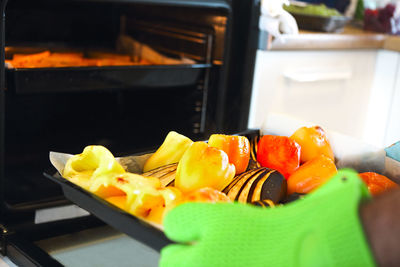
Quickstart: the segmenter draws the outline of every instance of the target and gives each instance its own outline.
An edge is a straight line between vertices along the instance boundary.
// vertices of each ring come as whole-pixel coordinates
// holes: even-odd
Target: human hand
[[[220,203],[216,204],[194,203],[184,204],[170,211],[164,221],[165,232],[168,237],[178,243],[166,247],[161,251],[160,267],[177,266],[373,266],[373,260],[365,239],[358,214],[360,200],[369,196],[366,188],[355,172],[347,170],[341,171],[324,186],[300,200],[281,206],[266,209],[238,203]]]

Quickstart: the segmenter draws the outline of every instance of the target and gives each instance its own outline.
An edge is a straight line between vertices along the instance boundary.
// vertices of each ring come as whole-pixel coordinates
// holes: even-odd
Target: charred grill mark
[[[171,164],[165,165],[150,171],[143,174],[142,175],[146,177],[150,177],[148,176],[154,177],[159,179],[163,187],[164,186],[165,187],[170,185],[174,182],[176,174],[177,167],[177,163],[173,163]]]
[[[254,170],[256,169],[249,171],[245,172],[240,175],[235,177],[233,181],[226,187],[225,188],[222,192],[226,194],[228,194],[235,185],[243,178],[248,175],[251,175],[251,172],[257,171],[257,172],[261,170]]]
[[[174,186],[174,179],[169,183],[164,187],[170,186]]]
[[[257,179],[258,179],[259,175],[256,175],[247,180],[246,184],[243,188],[242,192],[239,195],[238,201],[244,203],[248,202],[247,201],[248,195],[249,195],[249,191],[251,187]],[[259,174],[262,175],[262,173]]]
[[[263,169],[258,170],[254,173],[249,176],[243,184],[236,195],[235,200],[237,201],[243,190],[246,186],[249,181],[255,176],[259,174],[260,172],[264,171],[264,167]]]
[[[275,206],[273,202],[274,201],[272,201],[268,199],[264,200],[260,200],[250,203],[256,206],[257,206],[265,208],[269,207],[273,207]]]
[[[266,200],[260,200],[259,202],[261,203],[262,207],[275,207],[275,205],[273,201],[269,199],[264,199]]]
[[[248,194],[246,202],[252,202],[253,196],[253,194],[261,179],[265,178],[265,176],[268,175],[266,178],[267,180],[269,176],[270,171],[269,169],[265,169],[263,172],[258,175],[257,179],[253,182],[249,191]]]
[[[162,176],[163,172],[168,172],[173,169],[177,170],[176,169],[177,167],[177,163],[174,163],[159,167],[155,169],[142,174],[144,176],[152,176],[159,173],[160,173]]]
[[[174,172],[170,172],[172,173],[168,175],[164,175],[162,178],[159,178],[161,183],[164,187],[165,187],[170,185],[175,182],[174,181],[176,176],[176,171],[172,171]]]
[[[172,174],[176,173],[176,167],[175,169],[168,172],[158,177],[159,178],[161,178],[159,179],[166,177],[164,176],[168,176]]]
[[[226,194],[241,180],[241,178],[249,174],[246,172],[244,173],[243,173],[235,177],[234,178],[232,182],[226,187],[225,188],[222,192]]]

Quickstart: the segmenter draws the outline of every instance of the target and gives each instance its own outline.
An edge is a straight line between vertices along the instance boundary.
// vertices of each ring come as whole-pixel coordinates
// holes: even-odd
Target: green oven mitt
[[[195,203],[184,204],[172,210],[166,217],[164,223],[166,236],[179,243],[167,246],[161,252],[160,267],[195,266],[246,266],[250,267],[261,266],[374,266],[374,261],[365,238],[358,214],[360,200],[369,197],[367,189],[356,173],[348,170],[341,171],[324,186],[300,200],[285,205],[272,208],[263,208],[237,203],[221,203],[217,204]]]

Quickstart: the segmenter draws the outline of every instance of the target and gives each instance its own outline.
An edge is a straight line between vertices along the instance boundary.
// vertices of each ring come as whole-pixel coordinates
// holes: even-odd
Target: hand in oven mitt
[[[365,238],[358,214],[359,205],[361,200],[369,197],[367,189],[355,172],[348,170],[341,171],[324,186],[300,200],[285,205],[272,208],[264,208],[236,203],[221,203],[217,204],[195,203],[189,203],[179,206],[171,211],[164,220],[165,232],[168,237],[178,243],[166,247],[161,251],[160,267],[195,266],[328,266],[373,266],[374,262]]]

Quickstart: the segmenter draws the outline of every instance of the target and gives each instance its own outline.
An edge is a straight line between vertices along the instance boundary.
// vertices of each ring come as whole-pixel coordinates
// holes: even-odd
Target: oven
[[[60,186],[43,176],[43,171],[50,166],[48,155],[50,150],[76,154],[89,144],[102,144],[118,155],[122,156],[150,150],[160,143],[170,130],[175,130],[195,140],[205,140],[212,132],[234,133],[247,130],[255,57],[259,37],[258,23],[260,4],[258,0],[40,0],[0,0],[2,14],[0,44],[0,200],[1,205],[0,214],[0,251],[20,266],[52,266],[66,264],[51,256],[49,250],[55,251],[58,244],[75,243],[76,239],[66,239],[65,235],[90,238],[96,236],[111,248],[116,246],[112,241],[118,240],[121,247],[135,246],[138,255],[158,255],[141,244],[111,229],[100,220],[75,206],[65,198]],[[91,257],[90,250],[69,255],[67,250],[65,258]],[[134,265],[135,257],[122,260]],[[97,255],[96,260],[107,259],[107,255]],[[129,257],[132,250],[125,250],[125,256]],[[102,229],[99,237],[93,229]],[[146,266],[146,256],[142,263]],[[115,258],[121,259],[117,252]]]

